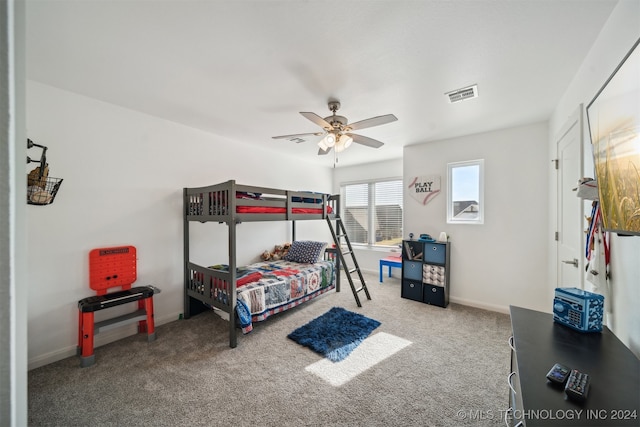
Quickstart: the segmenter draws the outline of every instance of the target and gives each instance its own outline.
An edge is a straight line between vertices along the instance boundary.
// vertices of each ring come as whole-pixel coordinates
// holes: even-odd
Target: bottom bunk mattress
[[[237,307],[242,333],[249,333],[253,328],[253,322],[263,321],[273,314],[285,311],[335,288],[335,267],[332,261],[319,261],[313,264],[280,260],[255,263],[238,269],[237,284]],[[220,269],[225,269],[226,266],[217,265],[209,268]]]

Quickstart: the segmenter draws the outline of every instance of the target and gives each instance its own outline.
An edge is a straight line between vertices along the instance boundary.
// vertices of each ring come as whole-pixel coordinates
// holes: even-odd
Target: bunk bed
[[[186,319],[205,310],[219,309],[229,321],[229,341],[232,348],[237,347],[237,329],[247,332],[251,330],[253,322],[264,320],[271,315],[291,308],[334,289],[340,291],[339,257],[332,248],[326,249],[324,260],[303,264],[290,261],[257,263],[250,266],[237,266],[236,227],[243,222],[268,221],[292,221],[292,236],[295,244],[295,222],[302,220],[324,220],[331,224],[335,212],[339,212],[339,196],[301,191],[292,191],[236,184],[234,180],[205,187],[183,189],[184,217],[184,315]],[[205,267],[191,262],[189,252],[189,224],[194,221],[224,223],[228,226],[228,244],[229,252],[228,263]],[[261,288],[271,286],[274,294],[288,289],[287,296],[274,301],[251,303],[253,295],[263,295]],[[297,284],[302,281],[310,285],[301,290]]]

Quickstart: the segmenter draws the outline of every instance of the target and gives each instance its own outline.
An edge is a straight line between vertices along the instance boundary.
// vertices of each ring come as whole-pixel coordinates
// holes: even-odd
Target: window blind
[[[394,246],[400,243],[402,239],[402,192],[403,188],[401,180],[392,180],[388,181],[375,181],[364,183],[343,185],[344,202],[343,219],[351,243],[375,246]]]

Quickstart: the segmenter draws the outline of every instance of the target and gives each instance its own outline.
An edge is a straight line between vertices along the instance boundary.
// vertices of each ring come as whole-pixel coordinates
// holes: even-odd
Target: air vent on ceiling
[[[448,97],[450,103],[454,103],[468,99],[475,98],[478,96],[477,84],[471,86],[445,93]]]

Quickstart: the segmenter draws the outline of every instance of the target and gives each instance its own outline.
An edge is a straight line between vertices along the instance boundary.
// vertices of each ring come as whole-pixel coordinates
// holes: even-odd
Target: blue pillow
[[[323,252],[327,246],[327,242],[305,241],[294,241],[291,246],[288,252],[283,259],[287,261],[302,263],[308,263],[312,264],[321,259]]]
[[[247,327],[252,324],[252,319],[251,314],[249,308],[245,302],[241,299],[237,299],[236,304],[236,314],[238,315],[238,319],[240,324],[243,328]]]

